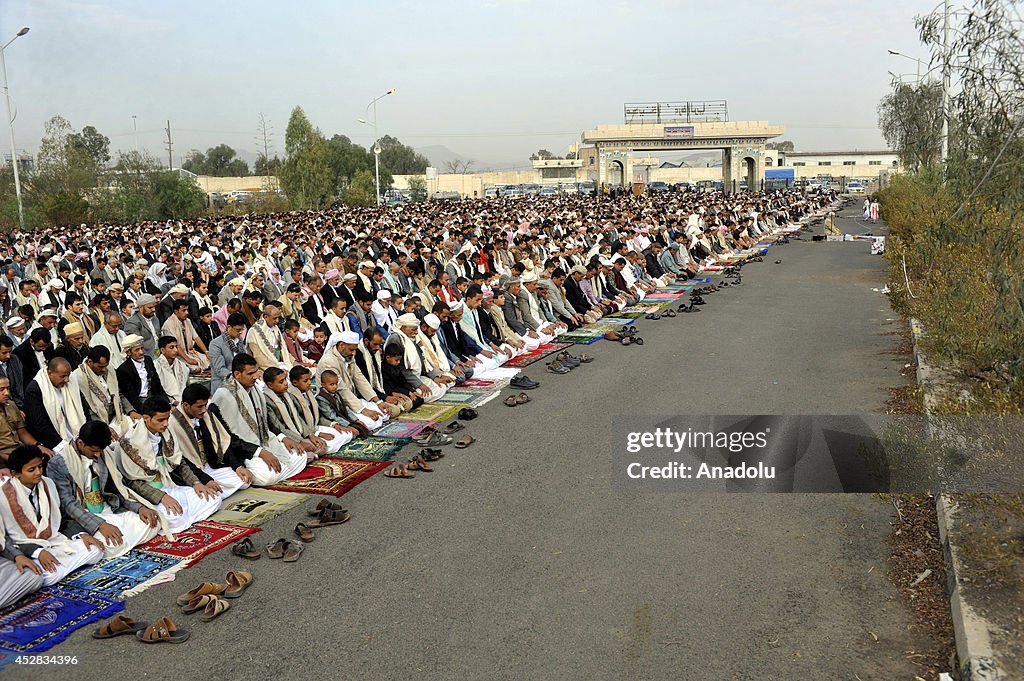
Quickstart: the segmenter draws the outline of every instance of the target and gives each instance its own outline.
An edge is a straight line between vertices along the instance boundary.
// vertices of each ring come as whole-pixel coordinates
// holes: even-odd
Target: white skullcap
[[[464,304],[462,301],[454,301],[449,307],[451,313],[459,312],[463,310]]]
[[[9,319],[6,323],[6,327],[13,329],[25,324],[25,320],[18,316],[16,316]]]
[[[359,334],[353,331],[345,331],[339,333],[339,342],[347,344],[357,344],[360,340]]]
[[[419,327],[419,321],[415,315],[411,313],[407,313],[399,316],[396,320],[396,324],[401,327]]]
[[[436,330],[440,327],[441,321],[437,315],[432,313],[424,316],[424,321],[427,325]]]
[[[521,278],[522,283],[527,283],[536,282],[538,279],[537,275],[531,271],[527,271],[529,272],[525,272]]]
[[[390,299],[392,296],[391,292],[387,289],[382,289],[377,292],[377,300],[381,300]]]

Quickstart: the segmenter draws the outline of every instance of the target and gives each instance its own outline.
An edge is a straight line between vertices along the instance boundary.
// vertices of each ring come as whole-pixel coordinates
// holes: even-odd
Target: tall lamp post
[[[373,99],[366,107],[366,118],[357,119],[359,122],[365,124],[372,124],[374,130],[374,144],[372,149],[375,157],[375,186],[376,196],[375,205],[380,205],[381,196],[380,189],[379,164],[379,158],[381,151],[377,127],[377,116],[376,103],[381,99],[396,92],[393,87],[383,94]],[[368,119],[371,106],[373,109],[372,123]]]
[[[887,50],[890,55],[900,56],[917,62],[917,78],[919,85],[921,80],[921,74],[922,60],[919,58],[904,54],[898,51],[897,51],[891,49]]]
[[[0,47],[0,71],[2,71],[4,95],[7,113],[10,143],[19,221],[19,228],[24,231],[24,215],[21,194],[19,167],[14,137],[13,124],[14,117],[11,110],[8,81],[6,72],[5,53],[6,48],[19,37],[23,36],[29,32],[29,27],[22,27],[16,35]]]

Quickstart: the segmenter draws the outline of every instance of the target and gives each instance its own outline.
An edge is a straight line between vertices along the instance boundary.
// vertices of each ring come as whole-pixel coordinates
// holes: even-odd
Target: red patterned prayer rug
[[[313,494],[333,495],[339,497],[354,487],[392,464],[388,461],[374,461],[322,458],[310,464],[296,476],[266,488],[272,490]]]
[[[552,354],[571,347],[574,343],[556,342],[554,343],[546,343],[533,350],[513,358],[506,362],[502,365],[506,367],[522,368],[534,363]]]
[[[208,520],[204,520],[196,523],[186,530],[176,534],[173,543],[162,536],[158,536],[148,542],[138,546],[137,550],[159,555],[182,559],[189,567],[208,554],[237,542],[242,538],[260,530],[255,527],[247,527]]]

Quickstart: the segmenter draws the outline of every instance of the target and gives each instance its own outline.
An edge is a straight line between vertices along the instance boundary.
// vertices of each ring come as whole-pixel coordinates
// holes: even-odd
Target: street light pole
[[[19,37],[23,36],[29,32],[29,27],[23,27],[19,32],[0,48],[0,71],[2,71],[3,85],[8,123],[12,162],[18,211],[19,229],[23,231],[25,227],[23,206],[21,194],[19,167],[14,136],[13,123],[14,118],[12,114],[9,95],[9,90],[5,59],[5,49]]]
[[[890,55],[899,56],[915,61],[917,64],[917,79],[919,85],[921,81],[921,76],[922,60],[919,58],[904,54],[895,50],[889,49],[887,50]]]
[[[381,152],[377,126],[377,112],[376,103],[381,99],[396,92],[393,87],[383,94],[373,99],[366,107],[366,115],[368,119],[371,106],[373,109],[373,116],[372,123],[374,130],[374,144],[372,148],[375,159],[375,188],[376,196],[375,205],[379,206],[381,197],[380,192],[379,163],[379,156]],[[370,124],[367,119],[358,119],[359,123]]]
[[[136,114],[131,116],[133,123],[133,130],[135,151],[137,155],[139,150],[138,144],[137,125],[137,118]]]

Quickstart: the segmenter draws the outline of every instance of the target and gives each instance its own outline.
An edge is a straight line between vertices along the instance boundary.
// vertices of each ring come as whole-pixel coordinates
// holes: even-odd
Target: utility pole
[[[139,150],[138,143],[137,120],[136,114],[131,116],[133,123],[133,130],[135,151],[137,155]]]
[[[941,111],[942,116],[941,139],[941,161],[944,166],[948,158],[948,143],[949,127],[948,104],[950,81],[949,32],[950,0],[945,0],[944,7],[943,36],[943,63]]]
[[[166,130],[166,145],[168,153],[168,157],[169,169],[173,171],[173,157],[172,152],[173,146],[172,142],[171,133],[170,121],[168,119]]]

